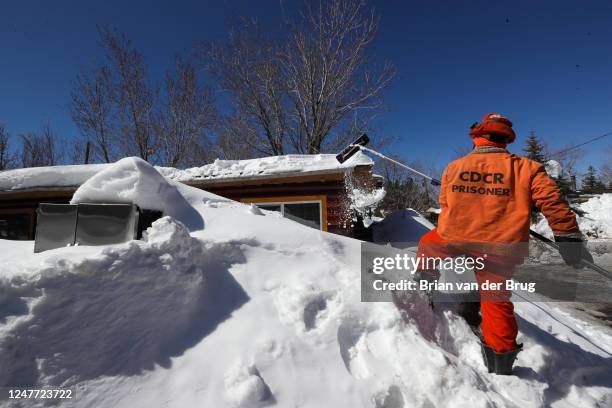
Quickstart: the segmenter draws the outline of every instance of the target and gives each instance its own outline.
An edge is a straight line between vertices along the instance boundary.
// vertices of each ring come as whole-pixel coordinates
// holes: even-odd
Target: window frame
[[[240,202],[246,203],[259,204],[281,205],[281,213],[284,218],[284,204],[310,204],[314,203],[319,204],[320,224],[319,230],[324,231],[328,231],[327,218],[327,195],[312,195],[310,196],[292,196],[270,197],[255,197],[241,198]]]

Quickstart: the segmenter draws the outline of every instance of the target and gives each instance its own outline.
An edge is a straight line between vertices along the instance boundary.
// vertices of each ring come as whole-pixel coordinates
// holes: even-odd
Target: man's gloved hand
[[[582,267],[580,262],[582,259],[593,263],[593,256],[589,253],[583,240],[579,238],[574,238],[559,236],[555,236],[555,241],[559,247],[559,251],[565,263],[578,269]]]

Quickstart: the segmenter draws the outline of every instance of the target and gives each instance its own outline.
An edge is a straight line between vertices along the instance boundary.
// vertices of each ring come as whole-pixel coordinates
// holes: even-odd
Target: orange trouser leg
[[[445,240],[441,237],[439,235],[436,228],[434,228],[420,238],[417,253],[417,258],[423,259],[423,263],[420,265],[426,265],[424,261],[427,258],[439,257],[443,258],[455,255],[448,253],[447,248],[445,245]],[[426,267],[420,267],[419,269],[423,276],[429,276],[430,279],[437,279],[439,276],[439,272],[435,269],[429,269]]]
[[[417,253],[417,257],[439,257],[441,258],[458,256],[459,254],[453,251],[451,247],[447,245],[445,240],[437,233],[437,229],[434,228],[420,238]]]
[[[489,346],[498,353],[515,350],[517,348],[516,337],[518,333],[518,329],[513,310],[513,306],[512,302],[490,302],[486,301],[481,303],[481,308],[482,320],[481,329],[484,343]]]
[[[421,244],[426,243],[444,243],[445,241],[437,232],[437,231],[436,227],[422,236],[419,241],[419,247],[421,247]]]
[[[502,289],[493,291],[481,291],[481,310],[482,318],[481,329],[484,343],[499,353],[517,349],[516,339],[518,330],[513,304],[509,301],[511,293]],[[445,240],[433,229],[423,236],[419,242],[418,256],[434,257],[457,256],[452,249],[444,246]],[[486,262],[485,270],[475,273],[480,286],[484,281],[496,282],[504,284],[506,279],[511,278],[514,267],[512,264]]]
[[[511,292],[502,289],[500,290],[485,291],[481,290],[481,310],[482,320],[481,329],[484,343],[490,347],[496,352],[500,353],[514,350],[517,348],[516,339],[518,332],[518,328],[514,312],[514,307],[510,300]],[[513,265],[494,263],[489,262],[485,264],[485,270],[476,273],[477,280],[481,286],[486,281],[500,283],[504,289],[505,279],[510,279],[514,269]]]

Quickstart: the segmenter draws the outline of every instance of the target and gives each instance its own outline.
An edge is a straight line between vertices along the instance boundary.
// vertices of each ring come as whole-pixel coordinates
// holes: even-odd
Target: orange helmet
[[[512,122],[508,119],[500,114],[496,113],[491,113],[483,116],[483,121],[479,123],[474,123],[471,128],[469,134],[473,137],[488,135],[499,135],[505,137],[508,144],[514,142],[516,135],[512,128]]]

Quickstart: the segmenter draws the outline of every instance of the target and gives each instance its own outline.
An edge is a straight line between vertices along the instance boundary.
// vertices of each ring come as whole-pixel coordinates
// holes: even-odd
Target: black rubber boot
[[[498,375],[512,375],[512,370],[514,362],[518,354],[523,348],[522,344],[518,344],[517,349],[507,352],[497,353],[490,347],[482,343],[482,353],[484,361],[489,373],[494,373]]]

